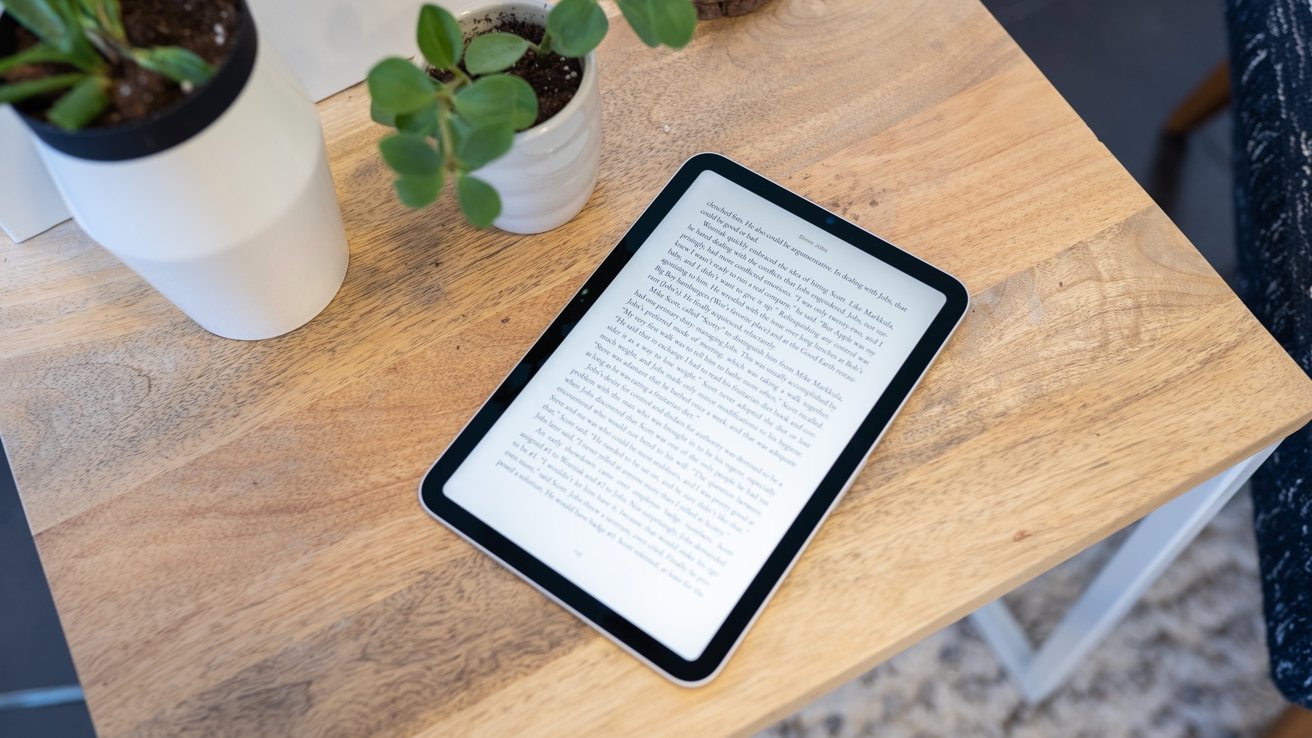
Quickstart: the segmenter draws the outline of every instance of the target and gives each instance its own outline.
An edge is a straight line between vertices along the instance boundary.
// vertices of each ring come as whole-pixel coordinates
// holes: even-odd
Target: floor
[[[1224,57],[1225,42],[1220,0],[983,0],[1115,156],[1150,191],[1226,279],[1235,277],[1229,165],[1229,120],[1222,114],[1199,130],[1177,154],[1178,188],[1163,187],[1156,132],[1174,103]],[[76,677],[18,499],[4,464],[0,458],[0,632],[0,692],[75,683]],[[93,735],[89,718],[81,703],[36,709],[0,711],[0,737],[59,736],[70,738]]]
[[[1028,705],[971,623],[962,621],[936,633],[874,669],[812,702],[756,738],[1258,738],[1287,705],[1269,680],[1250,498],[1242,492],[1225,508],[1144,595],[1136,606],[1072,673],[1055,694],[1038,704]],[[1120,541],[1113,537],[1006,596],[1005,601],[1033,640],[1046,637],[1067,605],[1074,601]]]
[[[1119,161],[1147,189],[1224,278],[1232,281],[1235,269],[1230,142],[1231,128],[1228,114],[1218,115],[1190,136],[1181,152],[1160,149],[1157,132],[1175,105],[1227,55],[1222,0],[982,0],[990,10]],[[1162,166],[1177,160],[1177,187],[1163,186]]]

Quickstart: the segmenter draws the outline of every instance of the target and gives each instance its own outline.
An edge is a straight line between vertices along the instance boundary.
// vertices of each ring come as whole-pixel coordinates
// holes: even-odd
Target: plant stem
[[[449,99],[439,99],[438,122],[438,133],[442,144],[443,160],[443,167],[451,171],[458,167],[458,162],[455,157],[453,136],[451,132],[449,120],[451,112]]]
[[[438,92],[439,97],[443,97],[449,100],[453,97],[453,92],[466,84],[472,83],[472,79],[466,75],[462,75],[463,79],[458,78],[451,81],[443,83]]]
[[[462,84],[468,84],[472,82],[471,78],[462,70],[460,69],[459,65],[455,65],[450,70],[456,78],[455,82]]]

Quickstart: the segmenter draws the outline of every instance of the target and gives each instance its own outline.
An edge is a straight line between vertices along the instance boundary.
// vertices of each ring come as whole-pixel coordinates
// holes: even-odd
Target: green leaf
[[[431,175],[442,168],[442,161],[439,155],[424,137],[408,133],[398,133],[382,139],[379,144],[383,159],[390,168],[401,175]]]
[[[189,83],[196,86],[203,85],[211,79],[214,73],[212,66],[190,50],[178,47],[156,47],[147,49],[134,49],[132,53],[133,60],[140,66],[178,83]]]
[[[57,100],[47,113],[47,118],[55,125],[66,130],[75,131],[82,128],[100,116],[109,105],[106,89],[110,82],[107,78],[93,76],[83,79]]]
[[[75,32],[52,4],[47,0],[5,0],[4,5],[6,13],[11,15],[22,25],[44,42],[56,47],[63,48],[68,37]]]
[[[449,125],[457,140],[466,135],[473,130],[473,125],[468,121],[453,112],[448,117]]]
[[[66,74],[8,84],[0,85],[0,104],[14,103],[28,98],[61,90],[72,86],[85,79],[86,75],[79,73]]]
[[[75,11],[68,0],[11,0],[4,3],[8,13],[42,41],[67,55],[69,63],[87,72],[97,72],[107,67],[107,63],[92,46],[83,32]]]
[[[508,124],[488,124],[476,128],[460,137],[456,146],[457,157],[463,166],[470,170],[477,169],[504,155],[513,146],[514,130]]]
[[[458,113],[474,125],[509,123],[514,130],[522,130],[533,125],[538,115],[538,99],[531,86],[521,78],[507,75],[493,75],[478,79],[473,84],[459,90],[453,100]]]
[[[123,24],[119,0],[96,0],[99,14],[106,28],[118,38],[126,42],[127,40],[126,31]]]
[[[52,62],[74,64],[74,60],[65,53],[44,43],[40,43],[8,57],[0,58],[0,76],[15,68],[30,64]]]
[[[75,32],[81,27],[80,15],[76,0],[42,0],[48,4],[51,8],[62,20],[64,27],[68,29],[70,37],[80,35]]]
[[[417,112],[403,114],[395,116],[393,125],[401,131],[417,134],[423,136],[434,136],[438,130],[438,103],[434,101]]]
[[[370,112],[371,119],[375,122],[385,126],[392,127],[396,127],[396,115],[380,107],[376,101],[371,101]]]
[[[121,16],[121,9],[118,0],[77,0],[77,4],[81,10],[84,17],[89,20],[89,24],[84,20],[84,24],[91,25],[108,33],[113,38],[122,43],[127,44],[127,39]]]
[[[549,13],[547,19],[548,36],[552,39],[553,50],[565,57],[583,57],[596,48],[608,32],[608,21],[605,13],[594,0],[560,0]]]
[[[478,228],[485,228],[491,225],[501,211],[501,203],[498,192],[485,182],[461,172],[457,176],[456,187],[457,197],[462,211],[469,222]]]
[[[407,60],[393,57],[381,61],[371,69],[367,78],[367,84],[373,104],[382,112],[396,115],[415,112],[432,102],[434,95],[433,83],[426,73]]]
[[[443,179],[443,169],[438,169],[433,174],[415,175],[401,175],[395,180],[394,185],[399,198],[406,206],[417,209],[427,206],[436,200],[441,190]]]
[[[446,116],[446,122],[452,135],[452,144],[458,151],[459,142],[465,139],[472,133],[474,126],[468,121],[453,112]],[[439,140],[439,149],[442,143]]]
[[[430,4],[425,4],[421,9],[418,25],[417,38],[418,45],[423,55],[430,65],[439,70],[453,69],[459,64],[464,44],[463,34],[455,17],[446,9]]]
[[[653,47],[663,45],[673,48],[682,48],[691,40],[697,21],[697,11],[690,0],[615,0],[621,12],[639,37],[646,45]]]
[[[529,42],[518,36],[508,33],[495,32],[477,36],[471,41],[465,53],[465,64],[468,71],[475,75],[483,75],[503,71],[516,63],[529,48]]]

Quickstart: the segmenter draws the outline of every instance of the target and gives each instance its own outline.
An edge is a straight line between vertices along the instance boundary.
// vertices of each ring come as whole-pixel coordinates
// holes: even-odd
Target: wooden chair
[[[1282,715],[1267,731],[1262,738],[1312,738],[1312,711],[1296,706],[1291,706]]]
[[[1215,115],[1226,108],[1230,101],[1230,61],[1223,58],[1207,75],[1177,106],[1170,115],[1163,127],[1163,134],[1172,137],[1183,137],[1192,132]]]

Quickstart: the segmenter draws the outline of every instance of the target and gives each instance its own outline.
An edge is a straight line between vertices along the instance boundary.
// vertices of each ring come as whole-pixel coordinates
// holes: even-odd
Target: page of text
[[[451,478],[444,489],[448,497],[688,660],[698,657],[946,301],[942,294],[714,173],[704,171]]]

